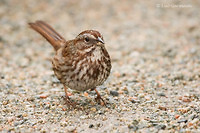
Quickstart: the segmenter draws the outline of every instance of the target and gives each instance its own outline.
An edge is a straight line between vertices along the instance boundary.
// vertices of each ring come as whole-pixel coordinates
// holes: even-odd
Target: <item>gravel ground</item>
[[[89,1],[67,0],[47,0],[43,1],[35,0],[1,0],[0,3],[0,111],[0,132],[117,132],[200,132],[200,24],[200,2],[197,0],[190,1],[186,0],[157,0],[151,1],[128,0],[124,1],[114,0]],[[99,105],[94,101],[95,93],[90,91],[82,92],[78,92],[70,90],[72,100],[76,101],[81,109],[68,109],[65,103],[63,87],[55,77],[51,68],[51,59],[54,53],[53,48],[41,37],[28,27],[27,22],[31,22],[37,20],[43,20],[49,23],[60,33],[67,39],[71,39],[85,29],[96,29],[103,33],[107,48],[112,58],[112,72],[106,83],[98,88],[102,96],[108,103],[107,107]]]

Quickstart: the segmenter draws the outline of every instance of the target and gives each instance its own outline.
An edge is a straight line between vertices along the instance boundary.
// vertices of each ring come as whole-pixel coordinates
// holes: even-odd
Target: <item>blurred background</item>
[[[112,56],[112,60],[120,60],[122,62],[127,63],[128,59],[125,58],[131,58],[132,61],[137,62],[137,56],[145,56],[140,52],[144,52],[151,59],[157,52],[157,56],[165,54],[169,56],[175,56],[177,53],[179,58],[181,54],[186,54],[188,50],[197,51],[200,39],[199,30],[199,26],[198,26],[200,19],[199,11],[200,3],[198,0],[191,1],[185,0],[161,0],[148,1],[130,0],[122,1],[118,0],[104,1],[92,1],[80,0],[82,1],[74,0],[73,1],[67,0],[57,0],[59,1],[47,0],[42,1],[36,0],[35,1],[29,0],[24,1],[14,0],[1,0],[0,5],[0,37],[1,57],[5,56],[1,61],[6,62],[13,58],[13,54],[18,59],[16,56],[32,56],[30,52],[31,51],[43,56],[49,57],[49,52],[53,52],[51,46],[28,27],[27,23],[36,21],[37,20],[41,20],[45,21],[51,25],[68,40],[73,38],[82,31],[88,29],[94,29],[98,30],[102,33],[107,44],[106,45]],[[123,56],[123,60],[119,59]],[[163,60],[164,66],[166,65]],[[42,58],[40,61],[44,61]],[[21,64],[24,61],[20,61]]]
[[[122,123],[125,127],[114,128],[114,124],[107,127],[105,123],[98,130],[100,131],[104,129],[111,131],[117,130],[123,132],[133,130],[126,125],[131,123],[133,117],[137,120],[139,124],[145,124],[139,120],[155,118],[158,123],[165,123],[159,119],[165,117],[160,115],[164,108],[158,108],[164,106],[168,110],[172,109],[173,114],[169,114],[167,123],[164,127],[142,126],[141,131],[152,128],[151,132],[162,128],[173,131],[186,127],[192,130],[195,124],[188,126],[187,122],[173,126],[173,124],[183,119],[190,121],[200,119],[199,117],[190,118],[190,114],[199,115],[199,112],[193,110],[199,110],[200,68],[200,0],[153,0],[149,1],[133,0],[103,0],[99,1],[95,0],[46,0],[42,1],[38,0],[0,0],[0,87],[1,105],[1,112],[4,112],[0,120],[0,131],[4,129],[8,130],[15,126],[15,130],[20,124],[13,124],[17,121],[16,114],[25,114],[24,106],[31,106],[43,101],[39,98],[40,96],[47,97],[47,102],[54,103],[62,103],[64,99],[58,99],[65,93],[55,77],[51,68],[51,59],[54,53],[53,48],[39,35],[28,27],[27,23],[39,20],[45,21],[53,27],[68,40],[74,38],[82,31],[88,29],[94,29],[100,31],[103,35],[106,43],[106,47],[110,54],[112,59],[112,72],[103,90],[100,90],[104,97],[109,97],[112,102],[112,94],[121,97],[115,97],[116,107],[124,106],[126,110],[135,110],[135,115],[127,116],[126,113],[118,116],[114,114],[112,108],[107,114],[126,119],[125,121],[107,119],[107,123],[113,122],[116,124]],[[48,116],[44,118],[35,118],[37,113],[29,114],[25,116],[28,120],[20,125],[26,125],[32,119],[39,130],[43,128],[38,122],[40,119],[48,121]],[[156,101],[156,105],[152,103],[144,106],[151,114],[146,113],[143,106],[139,104],[136,109],[134,103],[138,101]],[[188,108],[194,106],[190,113],[186,111],[184,115],[175,119],[169,116],[182,115],[178,108]],[[40,111],[44,109],[38,105],[35,109]],[[12,111],[5,113],[8,108],[11,110],[19,110],[14,113]],[[88,124],[85,128],[77,128],[78,132],[82,129],[88,129]],[[74,116],[74,120],[78,119],[80,115],[78,114]],[[159,109],[158,114],[152,114],[156,109]],[[44,122],[43,125],[51,125],[52,123]],[[199,129],[198,123],[195,123],[197,127],[195,131]],[[97,122],[90,119],[86,122]],[[27,103],[30,99],[36,99],[31,102]],[[57,121],[57,117],[53,117],[54,120]],[[167,99],[159,98],[163,96]],[[72,119],[73,115],[68,117]],[[21,106],[17,106],[20,102]],[[140,127],[135,128],[140,130]],[[43,129],[48,131],[50,129]],[[21,131],[18,127],[18,131]]]

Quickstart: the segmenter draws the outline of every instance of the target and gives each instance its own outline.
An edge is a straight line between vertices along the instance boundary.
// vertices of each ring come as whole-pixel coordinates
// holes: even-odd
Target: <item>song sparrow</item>
[[[63,37],[59,34],[49,25],[42,21],[37,21],[34,23],[29,23],[30,27],[39,33],[53,46],[56,52],[55,56],[52,60],[53,69],[55,74],[60,81],[64,86],[65,91],[66,99],[69,104],[73,104],[70,100],[67,92],[67,88],[68,88],[80,91],[84,91],[90,89],[96,91],[97,95],[96,100],[100,101],[101,99],[105,103],[96,89],[96,86],[102,85],[104,81],[108,78],[111,68],[111,64],[110,57],[104,45],[104,40],[102,36],[98,31],[92,30],[87,30],[80,33],[75,39],[66,41]]]

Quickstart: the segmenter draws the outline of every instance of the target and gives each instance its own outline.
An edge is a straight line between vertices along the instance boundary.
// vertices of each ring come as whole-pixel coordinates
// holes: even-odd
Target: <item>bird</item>
[[[99,31],[95,30],[86,30],[79,33],[75,38],[70,40],[66,40],[48,24],[45,22],[40,20],[36,20],[38,21],[28,23],[30,27],[41,35],[53,46],[55,53],[54,57],[52,59],[52,63],[54,74],[63,85],[64,86],[66,101],[68,105],[75,105],[70,99],[68,93],[68,88],[79,91],[94,90],[98,96],[94,99],[98,102],[102,101],[105,106],[106,104],[100,94],[95,87],[102,85],[106,80],[109,76],[112,68],[110,55],[106,49],[104,40],[102,35]]]

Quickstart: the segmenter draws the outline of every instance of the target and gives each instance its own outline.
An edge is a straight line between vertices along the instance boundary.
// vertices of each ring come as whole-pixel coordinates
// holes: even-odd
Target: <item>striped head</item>
[[[78,49],[80,50],[99,47],[104,47],[104,41],[103,37],[98,31],[92,30],[87,30],[82,32],[76,37],[75,41],[76,39],[76,44]]]

